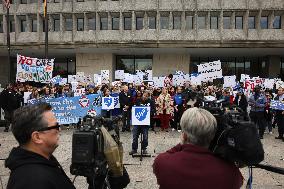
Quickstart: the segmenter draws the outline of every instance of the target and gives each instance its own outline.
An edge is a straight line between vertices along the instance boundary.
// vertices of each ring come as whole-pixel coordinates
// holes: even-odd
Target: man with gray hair
[[[171,188],[185,189],[189,188],[196,189],[219,188],[217,189],[236,189],[241,187],[243,182],[243,178],[238,168],[233,164],[225,161],[213,155],[208,149],[210,143],[214,137],[217,129],[217,122],[215,118],[211,113],[204,109],[196,108],[191,108],[183,113],[180,123],[182,131],[181,136],[181,143],[164,153],[158,155],[154,162],[153,167],[154,174],[156,175],[158,184],[160,185],[160,189],[173,189]]]

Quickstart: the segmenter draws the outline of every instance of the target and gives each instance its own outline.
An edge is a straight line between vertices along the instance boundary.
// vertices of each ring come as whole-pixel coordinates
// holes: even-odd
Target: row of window
[[[195,21],[197,29],[206,29],[206,23],[208,24],[210,29],[219,29],[220,25],[219,23],[220,17],[216,16],[210,16],[208,23],[207,22],[208,17],[204,16],[199,16],[195,17],[191,15],[185,15],[185,27],[187,30],[194,29]],[[120,19],[119,14],[110,17],[110,25],[109,22],[109,18],[106,14],[98,17],[100,30],[120,30]],[[135,24],[136,30],[147,29],[156,29],[158,24],[156,15],[147,15],[147,22],[145,22],[145,18],[142,14],[142,16],[136,16]],[[84,19],[84,17],[77,17],[75,21],[76,21],[77,31],[92,30],[96,30],[96,18],[95,14],[93,14]],[[160,29],[181,29],[182,24],[182,20],[181,16],[175,15],[172,16],[172,27],[170,27],[170,16],[160,15],[159,25],[160,23]],[[223,29],[238,29],[243,29],[244,25],[244,16],[235,16],[234,20],[229,16],[223,16]],[[32,32],[37,32],[37,21],[36,16],[28,18],[31,24],[30,30],[27,26],[26,16],[18,16],[20,23],[20,31],[23,32],[31,31]],[[50,30],[55,31],[60,31],[60,15],[50,15],[49,26]],[[73,31],[73,22],[72,15],[67,17],[63,17],[63,31]],[[127,16],[123,16],[123,26],[122,26],[124,30],[132,30],[132,19],[133,19],[131,14],[127,14]],[[262,29],[269,29],[269,20],[268,16],[261,16],[259,20],[259,27]],[[256,29],[257,20],[255,16],[248,16],[247,27],[249,29]],[[272,28],[275,29],[281,29],[281,16],[278,15],[273,17]],[[10,32],[15,32],[15,24],[14,17],[10,17]],[[3,32],[3,20],[0,16],[0,32]],[[43,30],[44,32],[44,19],[42,19]],[[234,21],[235,26],[232,28],[232,22]],[[85,22],[87,22],[87,26],[85,29]]]
[[[36,3],[38,3],[38,0],[19,0],[20,4]],[[66,2],[73,2],[73,0],[51,0],[47,2],[57,3],[60,3],[61,1]],[[76,0],[76,2],[82,2],[89,1],[91,0]],[[10,0],[11,4],[15,3],[15,0]],[[118,0],[108,0],[111,1],[120,1]],[[102,1],[109,1],[107,0],[99,0]],[[44,2],[44,0],[41,1]],[[97,0],[92,0],[95,1]]]

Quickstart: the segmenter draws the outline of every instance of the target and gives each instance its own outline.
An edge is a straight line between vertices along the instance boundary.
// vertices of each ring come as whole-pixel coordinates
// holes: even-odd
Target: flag
[[[44,17],[46,17],[47,11],[47,0],[44,0]]]
[[[3,0],[3,2],[6,8],[9,9],[10,7],[10,0]]]

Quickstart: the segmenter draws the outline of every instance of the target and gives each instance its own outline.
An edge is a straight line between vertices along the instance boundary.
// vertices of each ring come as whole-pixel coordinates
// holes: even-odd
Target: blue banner
[[[276,100],[271,100],[270,105],[271,109],[280,110],[284,110],[284,103],[282,101]]]
[[[100,115],[101,113],[101,96],[97,94],[94,94],[90,95],[86,95],[74,97],[66,97],[54,98],[35,100],[31,100],[27,103],[34,104],[41,102],[45,102],[49,103],[52,107],[56,118],[59,124],[65,124],[76,123],[80,120],[78,119],[81,118],[88,114],[90,114],[94,116],[96,115]]]

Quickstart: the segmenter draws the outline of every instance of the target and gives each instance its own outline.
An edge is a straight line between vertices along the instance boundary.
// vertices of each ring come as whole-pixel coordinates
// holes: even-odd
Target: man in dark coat
[[[20,107],[21,103],[21,98],[18,93],[17,93],[13,90],[12,86],[7,86],[7,88],[1,92],[0,97],[0,106],[4,111],[4,117],[7,122],[7,123],[5,126],[5,132],[8,132],[10,124],[11,124],[12,116],[14,110]]]
[[[238,189],[242,186],[243,178],[238,168],[233,164],[220,159],[212,154],[208,149],[208,147],[215,134],[217,127],[217,122],[213,115],[204,109],[195,108],[191,108],[185,111],[181,119],[181,126],[182,130],[181,139],[181,143],[164,153],[158,155],[154,161],[153,168],[154,174],[156,175],[158,184],[160,185],[160,189],[186,189],[190,188],[199,189],[208,189],[212,188],[223,189]]]
[[[121,107],[123,124],[122,132],[126,131],[130,131],[130,127],[131,111],[131,95],[128,90],[128,86],[125,85],[123,88],[123,90],[119,95],[120,109]]]
[[[5,162],[5,166],[11,170],[10,177],[7,185],[7,189],[62,189],[75,189],[75,188],[71,181],[67,176],[58,162],[52,154],[58,145],[60,127],[58,124],[49,104],[43,103],[42,104],[32,105],[28,105],[20,108],[15,111],[12,126],[12,132],[19,144],[19,147],[13,148]]]

